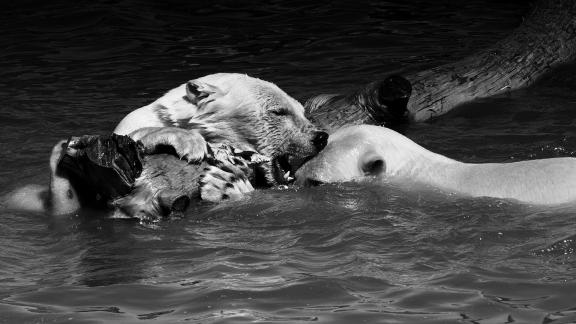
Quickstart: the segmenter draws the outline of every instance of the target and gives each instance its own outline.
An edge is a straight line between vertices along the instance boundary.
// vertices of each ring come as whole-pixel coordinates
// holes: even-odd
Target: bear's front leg
[[[183,159],[191,163],[196,163],[205,159],[208,152],[207,143],[201,134],[196,130],[188,130],[175,127],[147,127],[136,130],[129,135],[132,139],[141,141],[144,147],[145,153],[150,154],[161,152],[163,147],[172,147],[175,151],[179,158]]]

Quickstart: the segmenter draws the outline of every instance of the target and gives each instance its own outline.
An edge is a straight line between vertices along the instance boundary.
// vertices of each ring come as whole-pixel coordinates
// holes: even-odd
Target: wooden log
[[[576,0],[538,0],[522,24],[507,37],[491,47],[459,61],[422,71],[403,75],[412,84],[412,94],[407,105],[409,119],[418,122],[442,115],[461,104],[477,99],[500,94],[530,85],[539,77],[553,68],[576,58]],[[383,124],[391,121],[383,118],[389,108],[372,96],[378,96],[383,81],[377,81],[367,85],[362,89],[343,95],[322,95],[309,99],[305,105],[320,125],[330,130],[344,125],[364,123],[373,124]],[[392,127],[397,121],[392,121]]]
[[[413,88],[413,93],[408,105],[408,109],[412,118],[416,121],[421,121],[444,114],[460,104],[479,98],[496,95],[530,85],[539,77],[560,64],[574,59],[576,55],[576,0],[542,0],[536,2],[535,6],[522,25],[509,36],[492,47],[456,63],[444,65],[437,68],[408,75],[407,79],[411,81]]]

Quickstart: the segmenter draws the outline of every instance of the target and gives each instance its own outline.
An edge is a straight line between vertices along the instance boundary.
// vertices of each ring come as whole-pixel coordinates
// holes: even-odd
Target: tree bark
[[[510,36],[498,42],[493,46],[474,55],[457,62],[410,74],[403,76],[412,84],[412,93],[407,105],[409,119],[413,121],[424,121],[444,114],[461,104],[480,98],[496,95],[530,85],[539,77],[551,69],[576,57],[576,0],[538,0],[521,26],[512,32]],[[374,114],[374,112],[388,109],[385,105],[381,105],[376,98],[366,98],[366,95],[377,95],[380,81],[376,81],[353,93],[345,95],[325,95],[312,98],[305,104],[311,116],[327,129],[334,129],[344,125],[364,123],[375,124],[385,124],[388,120],[382,118],[386,114]]]
[[[444,114],[460,104],[479,98],[496,95],[530,85],[539,77],[557,65],[574,59],[576,52],[576,1],[570,0],[538,0],[532,11],[522,25],[509,36],[492,47],[464,60],[406,76],[412,84],[413,92],[408,104],[408,109],[413,120],[422,121]]]

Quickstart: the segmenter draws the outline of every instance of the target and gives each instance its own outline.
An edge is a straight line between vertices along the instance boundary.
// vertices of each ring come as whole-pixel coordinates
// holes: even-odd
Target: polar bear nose
[[[322,131],[318,131],[314,133],[314,137],[312,140],[312,142],[315,148],[319,151],[320,151],[327,145],[328,137],[328,133]]]

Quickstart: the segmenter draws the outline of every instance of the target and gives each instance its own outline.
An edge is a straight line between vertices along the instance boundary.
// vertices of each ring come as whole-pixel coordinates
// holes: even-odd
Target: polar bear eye
[[[271,113],[277,116],[287,116],[289,113],[290,112],[286,109],[280,108],[282,109],[279,109],[271,110]]]

